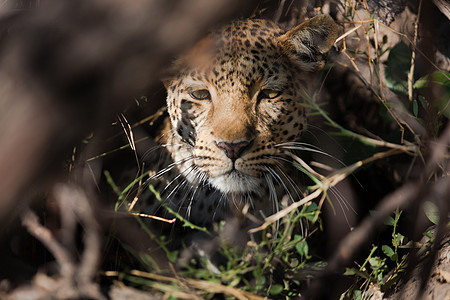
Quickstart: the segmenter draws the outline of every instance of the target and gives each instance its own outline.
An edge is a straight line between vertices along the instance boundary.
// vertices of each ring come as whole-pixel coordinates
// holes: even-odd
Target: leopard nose
[[[234,143],[222,142],[215,142],[216,146],[220,149],[224,151],[227,157],[234,161],[241,156],[250,145],[252,143],[249,141],[243,141],[241,142]]]

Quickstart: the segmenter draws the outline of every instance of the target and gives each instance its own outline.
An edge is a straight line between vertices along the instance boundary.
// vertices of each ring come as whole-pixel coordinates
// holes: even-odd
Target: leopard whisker
[[[161,193],[163,193],[175,182],[182,176],[184,175],[181,173],[180,173],[172,179],[163,189]]]
[[[277,169],[278,169],[290,185],[295,193],[296,195],[296,199],[300,199],[303,198],[299,195],[298,191],[302,192],[292,179],[291,177],[286,174],[278,164],[276,164]],[[291,198],[292,202],[296,202],[294,201],[296,200],[292,199]]]
[[[356,211],[348,203],[343,196],[339,193],[337,189],[332,188],[331,190],[330,188],[330,192],[336,196],[337,202],[340,207],[346,222],[350,229],[352,227],[349,221],[347,214],[345,210],[349,211],[349,206],[351,209],[356,215]]]
[[[357,213],[355,209],[352,206],[345,198],[340,192],[337,188],[333,187],[331,189],[330,187],[330,192],[334,195],[340,207],[346,221],[346,222],[350,229],[352,226],[349,221],[347,214],[347,212],[351,210],[356,216],[357,214]]]
[[[191,188],[188,193],[188,194],[192,192],[191,197],[190,197],[186,213],[186,218],[190,220],[192,207],[194,200],[195,196],[198,190],[198,187],[196,186],[191,186]]]
[[[169,205],[174,203],[171,203],[171,198],[177,193],[180,188],[188,184],[188,181],[184,179],[184,180],[181,181],[177,183],[177,184],[170,192],[167,196],[165,196],[163,201],[165,202],[169,202]],[[165,189],[168,187],[167,185]]]
[[[282,185],[284,189],[290,200],[291,201],[293,202],[294,201],[291,193],[282,179],[275,171],[275,170],[269,167],[267,167],[269,172],[274,178],[278,183]]]
[[[302,198],[299,194],[298,192],[302,193],[302,192],[298,186],[299,185],[295,184],[294,180],[283,171],[281,166],[279,164],[278,165],[276,160],[279,160],[283,162],[291,163],[293,162],[283,157],[272,155],[268,156],[264,156],[273,159],[274,159],[274,163],[275,165],[283,175],[289,183],[292,188],[295,192],[297,197],[296,198],[296,199],[300,199]],[[292,201],[294,201],[293,198]]]
[[[154,146],[149,149],[143,153],[142,160],[145,161],[154,151],[162,149],[164,147],[160,144],[155,146]]]
[[[255,211],[255,206],[253,201],[252,200],[252,196],[250,192],[246,192],[244,198],[244,205],[249,204],[251,208],[252,211]]]
[[[272,202],[273,207],[274,209],[274,213],[278,212],[279,210],[278,196],[277,195],[276,190],[271,177],[266,173],[271,171],[268,170],[268,167],[265,167],[265,168],[267,172],[264,172],[264,176],[266,180],[268,186],[269,192],[269,201]]]
[[[294,147],[298,147],[317,150],[318,151],[322,153],[320,154],[327,154],[324,150],[315,145],[308,143],[301,142],[297,141],[292,141],[290,142],[285,142],[274,145],[274,147],[281,148]],[[299,149],[302,150],[304,149]]]
[[[216,217],[217,212],[221,204],[222,206],[227,199],[228,199],[226,195],[227,194],[221,193],[219,194],[221,195],[217,203],[217,206],[214,211],[212,218],[215,219]]]
[[[189,188],[187,189],[186,190],[183,196],[178,204],[179,208],[178,213],[181,209],[185,202],[186,201],[190,198],[186,211],[186,213],[185,217],[188,219],[190,218],[191,210],[194,199],[194,197],[198,189],[198,186],[189,184]],[[200,171],[199,171],[197,166],[193,165],[190,167],[192,167],[188,174],[184,175],[185,176],[189,175],[189,173],[193,172],[195,177],[198,178]],[[193,191],[194,189],[194,191],[190,197],[189,198],[189,194]],[[185,179],[186,184],[188,181]]]
[[[178,165],[186,162],[193,158],[194,157],[190,157],[173,163],[157,172],[157,173],[153,175],[148,177],[143,183],[136,188],[132,188],[135,193],[137,189],[144,189],[148,187],[152,182],[154,180],[161,177],[162,176],[173,169],[175,167]],[[163,192],[165,190],[164,188]]]
[[[341,143],[340,143],[331,135],[328,132],[321,128],[317,126],[312,124],[308,124],[308,128],[312,128],[317,130],[321,132],[321,133],[325,135],[337,146],[344,152],[347,153],[347,150],[343,147]],[[313,136],[316,140],[318,143],[319,141],[319,140],[316,135],[313,131],[308,129],[307,132]]]
[[[355,210],[349,202],[345,198],[339,190],[339,189],[338,189],[334,187],[330,188],[331,192],[335,194],[338,199],[341,200],[345,207],[347,211],[353,211],[353,213],[357,214],[356,210]]]
[[[181,172],[167,184],[161,192],[162,196],[161,202],[156,211],[164,204],[169,203],[168,205],[170,205],[170,200],[176,193],[180,188],[188,183],[186,179],[182,176],[184,176],[183,172]],[[164,195],[165,191],[174,183],[181,177],[183,179],[177,183],[177,184],[171,191],[168,195]],[[184,170],[186,173],[186,171],[191,172],[192,170]],[[191,166],[193,170],[194,166]]]
[[[342,161],[332,155],[327,153],[319,148],[313,145],[304,143],[296,142],[286,142],[288,143],[283,143],[275,145],[275,147],[278,147],[282,149],[291,150],[306,151],[314,153],[317,153],[331,158],[339,163],[343,166],[347,166]]]
[[[164,144],[159,144],[150,148],[144,152],[143,156],[142,154],[142,159],[143,161],[147,160],[150,155],[157,150],[165,149],[171,146],[173,147],[176,146],[182,146],[184,145],[180,143],[176,144],[173,144],[168,143]]]
[[[171,129],[167,131],[162,133],[159,137],[160,141],[161,139],[162,141],[164,136],[173,138],[176,137],[177,134],[175,129],[171,128],[173,129]]]
[[[167,185],[166,186],[163,191],[164,191],[175,181],[180,177],[182,176],[183,178],[183,182],[188,182],[185,178],[193,172],[195,176],[197,171],[198,173],[197,167],[194,165],[189,165],[188,168],[182,171]]]
[[[274,212],[272,213],[276,213],[280,210],[279,205],[278,197],[276,191],[275,187],[273,183],[273,182],[269,176],[266,177],[268,184],[270,181],[270,185],[272,186],[274,194],[274,199],[275,201],[273,203]],[[277,181],[278,181],[277,177],[278,177],[276,173],[273,169],[268,166],[265,167],[265,168],[272,177]],[[277,237],[280,223],[281,222],[277,221],[275,227],[276,227],[275,236],[276,237]],[[289,193],[289,191],[287,191],[283,183],[283,185],[287,193]]]
[[[161,177],[161,176],[170,171],[175,167],[176,167],[189,161],[195,159],[195,156],[189,156],[189,157],[181,159],[168,165],[168,166],[164,168],[159,171],[154,175],[148,178],[147,180],[153,180],[153,179]]]

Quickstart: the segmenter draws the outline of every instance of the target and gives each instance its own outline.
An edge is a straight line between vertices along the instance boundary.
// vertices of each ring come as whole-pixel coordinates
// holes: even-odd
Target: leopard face
[[[177,75],[165,81],[170,125],[165,135],[168,150],[181,175],[185,177],[192,185],[207,184],[225,194],[260,194],[268,176],[276,178],[278,171],[284,165],[283,152],[280,147],[283,143],[295,141],[305,130],[307,123],[302,97],[311,73],[324,65],[324,57],[336,39],[336,25],[328,16],[318,16],[286,32],[276,24],[267,20],[252,20],[236,21],[211,34],[177,62]]]

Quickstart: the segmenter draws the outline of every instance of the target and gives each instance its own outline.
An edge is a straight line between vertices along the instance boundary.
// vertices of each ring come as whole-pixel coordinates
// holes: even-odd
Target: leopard
[[[304,96],[319,69],[324,67],[327,56],[337,37],[337,25],[330,16],[318,15],[290,29],[286,29],[274,21],[262,19],[250,19],[236,20],[211,32],[188,51],[175,60],[168,75],[162,80],[167,92],[167,115],[158,141],[164,153],[157,155],[157,169],[148,181],[161,191],[162,202],[194,224],[205,225],[235,215],[248,213],[262,217],[270,215],[278,210],[283,199],[289,194],[290,201],[297,201],[301,196],[295,189],[297,182],[290,174],[294,167],[287,153],[292,145],[302,136],[307,128],[307,111]],[[147,211],[158,210],[161,205],[149,209],[147,204]]]

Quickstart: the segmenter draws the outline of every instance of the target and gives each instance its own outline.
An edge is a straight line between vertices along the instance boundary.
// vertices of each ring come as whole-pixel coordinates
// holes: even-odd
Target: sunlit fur
[[[275,23],[265,20],[252,20],[236,21],[212,33],[198,44],[193,50],[178,60],[174,67],[176,75],[165,80],[169,118],[165,125],[161,140],[170,155],[171,160],[154,178],[169,174],[173,178],[166,180],[165,195],[166,200],[201,222],[216,218],[205,213],[213,205],[222,205],[223,209],[213,209],[215,215],[219,218],[233,210],[226,206],[232,205],[239,209],[248,203],[254,211],[262,211],[266,215],[277,210],[283,194],[287,194],[292,201],[299,198],[298,184],[291,176],[293,167],[284,153],[304,146],[294,143],[306,129],[307,122],[302,97],[312,72],[323,66],[325,55],[336,38],[336,26],[330,17],[319,16],[287,32]],[[249,143],[238,157],[232,159],[223,148],[218,146],[222,143],[234,144]],[[201,95],[204,100],[194,96]]]

